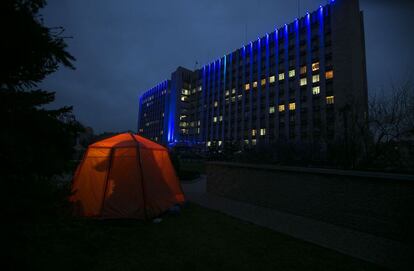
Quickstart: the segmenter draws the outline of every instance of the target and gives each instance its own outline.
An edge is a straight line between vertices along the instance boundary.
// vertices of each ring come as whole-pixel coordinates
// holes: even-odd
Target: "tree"
[[[2,182],[12,191],[10,200],[17,202],[10,211],[15,215],[34,204],[53,198],[56,195],[45,195],[47,189],[54,190],[46,187],[54,176],[61,174],[69,169],[69,162],[72,157],[77,134],[81,127],[72,113],[72,107],[65,107],[54,110],[46,110],[43,106],[54,101],[56,93],[39,89],[38,84],[48,75],[56,71],[60,65],[73,69],[74,57],[67,52],[62,28],[49,28],[44,25],[39,11],[47,3],[43,0],[2,0],[0,4],[0,28],[2,40],[0,44],[0,118],[1,122],[0,137],[0,161],[2,168],[0,174]],[[16,210],[18,204],[24,205],[21,210]],[[45,201],[45,207],[54,203]],[[36,187],[44,187],[40,193]],[[35,194],[43,195],[42,199]]]
[[[414,141],[414,89],[412,83],[408,81],[400,85],[392,85],[391,90],[391,94],[387,95],[383,94],[379,96],[372,97],[369,105],[370,109],[370,117],[369,122],[372,139],[369,160],[373,162],[374,166],[393,168],[397,168],[401,169],[406,167],[408,161],[414,158],[412,153],[409,153],[409,149],[405,143],[412,144]],[[404,154],[408,152],[409,157]]]

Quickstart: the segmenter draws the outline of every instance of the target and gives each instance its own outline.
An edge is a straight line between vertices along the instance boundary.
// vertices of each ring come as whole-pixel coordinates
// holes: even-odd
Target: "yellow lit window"
[[[181,96],[181,101],[187,101],[188,99],[188,97],[186,96]]]
[[[273,106],[269,108],[269,113],[272,114],[275,112],[275,107]]]
[[[263,128],[261,129],[260,130],[260,135],[262,136],[266,135],[266,130],[267,129]]]
[[[334,96],[327,96],[326,99],[326,103],[329,104],[334,104]]]
[[[216,123],[217,121],[217,117],[215,117],[217,116],[213,117],[213,122]]]
[[[314,87],[313,86],[312,91],[313,95],[317,95],[320,94],[320,87],[318,86]]]
[[[312,71],[315,71],[319,70],[319,62],[314,62],[316,63],[312,63]]]
[[[218,146],[221,146],[222,145],[222,141],[218,141]]]
[[[289,110],[295,110],[295,108],[296,110],[295,103],[289,103]]]
[[[262,86],[266,85],[266,79],[261,79],[261,84]]]
[[[252,131],[252,136],[256,136],[256,130],[254,128]]]
[[[257,81],[254,81],[253,84],[253,88],[257,88],[257,83],[258,85]]]
[[[294,77],[295,75],[295,70],[290,70],[289,73],[289,77]]]
[[[275,81],[275,76],[270,76],[269,79],[269,83],[274,83]]]
[[[245,90],[249,90],[250,88],[250,84],[245,84]]]
[[[211,141],[208,141],[207,144],[208,147],[212,146],[211,145]]]
[[[300,81],[300,86],[304,86],[307,85],[307,78],[301,78]]]
[[[216,100],[214,103],[214,107],[218,107],[218,102]]]
[[[326,79],[332,79],[334,75],[332,69],[331,71],[327,71],[325,74]]]
[[[312,83],[316,83],[320,81],[320,77],[319,74],[315,74],[317,75],[313,75],[312,78]]]
[[[307,70],[307,67],[306,66],[302,66],[300,69],[300,74],[305,74]]]
[[[284,73],[280,73],[279,76],[279,80],[284,80],[285,78]]]
[[[279,105],[278,108],[279,112],[283,112],[285,109],[285,105]]]

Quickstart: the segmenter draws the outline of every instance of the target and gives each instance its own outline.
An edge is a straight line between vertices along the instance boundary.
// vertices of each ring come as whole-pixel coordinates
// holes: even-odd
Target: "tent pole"
[[[104,191],[104,193],[102,199],[100,214],[102,217],[102,213],[104,208],[104,204],[106,196],[108,184],[110,174],[112,166],[113,160],[113,158],[114,148],[111,148],[110,153],[109,159],[108,170],[106,176]]]
[[[142,163],[140,146],[139,142],[136,139],[132,134],[131,132],[130,134],[133,139],[137,144],[137,164],[139,165],[139,169],[141,178],[141,184],[142,190],[143,204],[145,219],[147,222],[148,220],[148,215],[146,205],[146,195],[145,191],[144,178],[142,168]]]

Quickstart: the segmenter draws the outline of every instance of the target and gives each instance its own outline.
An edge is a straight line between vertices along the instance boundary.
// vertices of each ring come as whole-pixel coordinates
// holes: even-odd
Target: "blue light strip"
[[[224,137],[225,123],[226,118],[225,114],[226,96],[225,98],[226,92],[226,79],[227,61],[227,57],[228,56],[224,55],[224,62],[223,73],[223,77],[222,102],[223,103],[222,110],[223,121],[221,123],[222,128],[221,133],[221,139],[224,143]]]

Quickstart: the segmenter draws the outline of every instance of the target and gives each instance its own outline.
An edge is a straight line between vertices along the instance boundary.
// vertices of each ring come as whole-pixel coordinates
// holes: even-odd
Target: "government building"
[[[262,36],[194,71],[179,66],[172,74],[170,78],[158,84],[144,93],[139,100],[138,133],[148,138],[167,146],[179,145],[196,146],[223,146],[229,142],[250,146],[280,142],[298,143],[305,142],[327,142],[342,141],[355,127],[366,128],[368,107],[363,16],[358,0],[332,0],[328,4]]]

